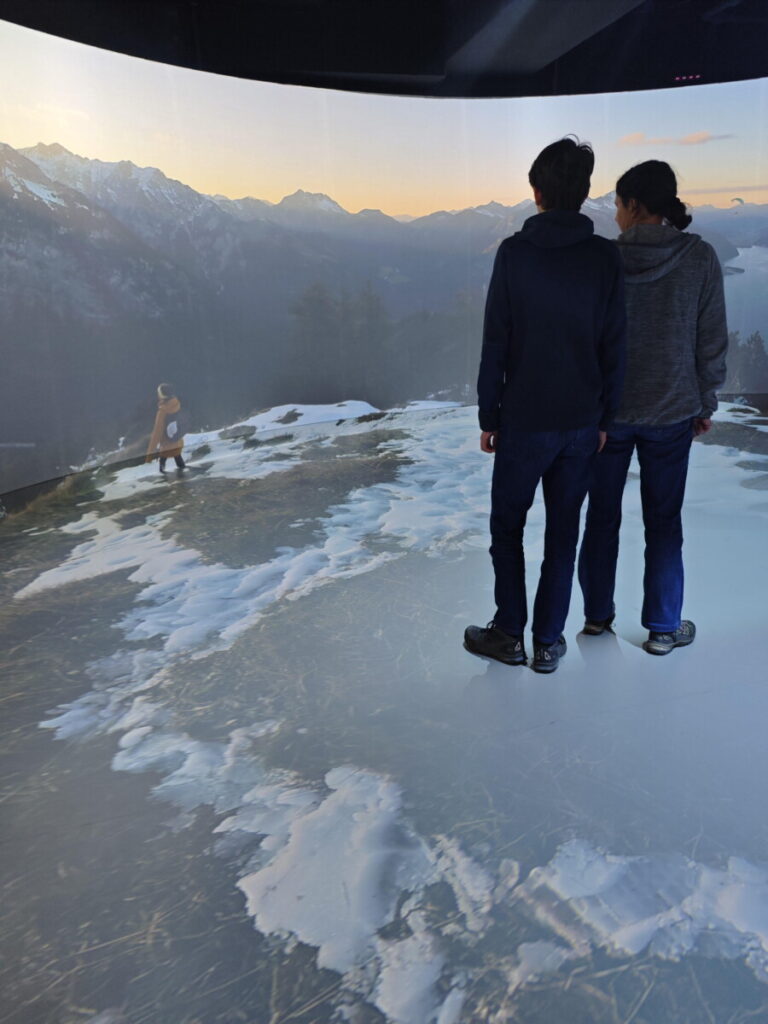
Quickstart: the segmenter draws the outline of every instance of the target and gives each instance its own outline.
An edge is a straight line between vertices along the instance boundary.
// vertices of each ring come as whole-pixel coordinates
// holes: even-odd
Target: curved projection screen
[[[0,206],[2,219],[0,334],[3,340],[3,400],[0,409],[0,494],[66,474],[92,457],[117,461],[140,456],[147,444],[159,382],[174,383],[193,429],[225,426],[258,410],[289,403],[365,402],[378,409],[427,398],[473,403],[484,294],[496,245],[534,211],[526,181],[530,161],[544,145],[570,132],[591,142],[597,155],[591,195],[585,208],[600,234],[615,237],[612,188],[619,173],[652,156],[670,161],[678,173],[681,197],[693,206],[693,226],[714,245],[725,268],[731,349],[725,393],[768,393],[768,80],[632,94],[507,100],[440,100],[357,95],[243,81],[158,65],[0,23],[3,57],[1,68]]]

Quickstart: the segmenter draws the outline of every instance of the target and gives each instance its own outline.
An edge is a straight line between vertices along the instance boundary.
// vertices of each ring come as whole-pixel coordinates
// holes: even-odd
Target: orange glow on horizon
[[[612,191],[617,177],[631,165],[651,157],[668,160],[677,171],[680,197],[689,205],[728,208],[736,195],[751,203],[768,203],[765,133],[754,128],[768,119],[768,79],[637,93],[477,100],[432,99],[347,93],[242,80],[160,64],[94,48],[0,21],[0,77],[0,140],[17,149],[55,141],[82,157],[154,167],[201,193],[238,199],[248,196],[274,203],[300,189],[329,196],[346,210],[379,209],[388,215],[418,217],[441,210],[461,210],[495,201],[509,207],[529,198],[528,169],[537,152],[554,139],[573,133],[592,143],[597,158],[591,193],[596,198]]]

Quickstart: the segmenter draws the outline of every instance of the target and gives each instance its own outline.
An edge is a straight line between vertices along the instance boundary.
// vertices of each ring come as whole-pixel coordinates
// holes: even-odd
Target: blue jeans
[[[528,510],[532,504],[538,483],[542,481],[546,515],[544,555],[534,607],[533,632],[536,641],[547,644],[554,643],[562,633],[569,607],[579,527],[580,510],[586,495],[598,442],[597,425],[568,431],[525,431],[501,427],[493,470],[491,513],[491,553],[495,576],[496,624],[508,634],[522,635],[527,619],[523,534]]]
[[[674,631],[680,627],[684,581],[682,550],[683,539],[681,515],[694,422],[689,419],[676,424],[660,426],[617,424],[609,433],[606,445],[595,461],[593,479],[590,485],[586,525],[579,557],[579,578],[584,598],[585,617],[603,621],[613,615],[616,568],[618,555],[622,496],[632,453],[636,446],[641,475],[641,497],[645,534],[644,598],[641,621],[645,629],[662,632]]]

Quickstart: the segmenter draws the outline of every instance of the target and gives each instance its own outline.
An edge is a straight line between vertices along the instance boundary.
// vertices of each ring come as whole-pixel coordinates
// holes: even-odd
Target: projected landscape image
[[[273,204],[250,196],[239,200],[201,194],[155,169],[78,157],[57,143],[19,149],[0,145],[0,192],[7,242],[4,248],[2,330],[7,343],[10,400],[3,409],[3,436],[35,447],[6,451],[5,490],[68,472],[92,451],[105,453],[137,443],[147,434],[156,382],[172,378],[200,426],[219,423],[283,402],[364,400],[380,408],[427,397],[473,402],[485,289],[497,244],[536,212],[531,198],[509,206],[494,201],[458,211],[438,211],[403,222],[374,209],[349,213],[329,196],[298,190]],[[742,201],[696,209],[694,226],[713,244],[725,269],[732,347],[726,393],[768,392],[768,205]],[[612,193],[588,200],[584,210],[604,237],[616,237]]]
[[[218,78],[93,50],[0,24],[3,141],[0,145],[0,311],[4,396],[0,409],[2,494],[72,472],[64,484],[19,501],[0,522],[0,793],[3,1021],[24,1024],[741,1024],[768,1019],[768,883],[765,611],[759,588],[768,571],[768,182],[764,131],[768,81],[619,96],[464,102],[345,95]],[[569,652],[554,677],[482,661],[461,649],[463,629],[494,612],[487,529],[492,459],[479,451],[475,391],[485,293],[496,246],[535,212],[526,181],[530,160],[543,145],[571,131],[593,142],[598,160],[586,212],[598,233],[615,238],[613,184],[623,169],[652,156],[671,161],[700,231],[723,263],[731,342],[724,396],[712,430],[693,445],[685,510],[686,610],[700,629],[694,646],[656,659],[642,651],[643,528],[638,467],[632,464],[624,500],[615,632],[588,638],[576,593],[566,627]],[[160,381],[173,381],[190,417],[183,472],[143,463]],[[529,579],[543,555],[544,513],[537,499],[525,526]]]
[[[485,291],[496,246],[535,212],[527,182],[528,167],[538,148],[572,132],[592,142],[598,159],[586,208],[598,233],[615,238],[613,186],[626,167],[652,156],[669,160],[678,172],[681,196],[693,207],[693,226],[713,244],[724,267],[732,348],[725,394],[768,391],[768,171],[754,110],[766,102],[764,81],[671,90],[664,94],[512,100],[440,101],[334,93],[226,79],[110,54],[6,25],[7,59],[3,68],[3,136],[0,140],[0,204],[4,243],[0,257],[0,331],[4,339],[7,398],[0,411],[2,493],[65,474],[91,457],[132,457],[150,432],[157,383],[173,382],[196,429],[224,425],[263,409],[291,402],[365,401],[379,409],[430,398],[473,403]]]

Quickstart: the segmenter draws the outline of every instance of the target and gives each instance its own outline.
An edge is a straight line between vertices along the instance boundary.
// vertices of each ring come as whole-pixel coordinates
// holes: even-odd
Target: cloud
[[[698,145],[710,142],[733,138],[733,134],[713,134],[707,131],[698,131],[679,138],[671,137],[648,137],[644,132],[637,132],[629,134],[619,139],[619,145],[627,146],[636,145]]]
[[[660,141],[663,140],[650,140],[641,132],[636,132],[623,137],[619,141],[619,145],[637,145]]]
[[[680,145],[695,145],[732,138],[735,136],[730,133],[714,135],[706,131],[693,133],[678,140]]]

